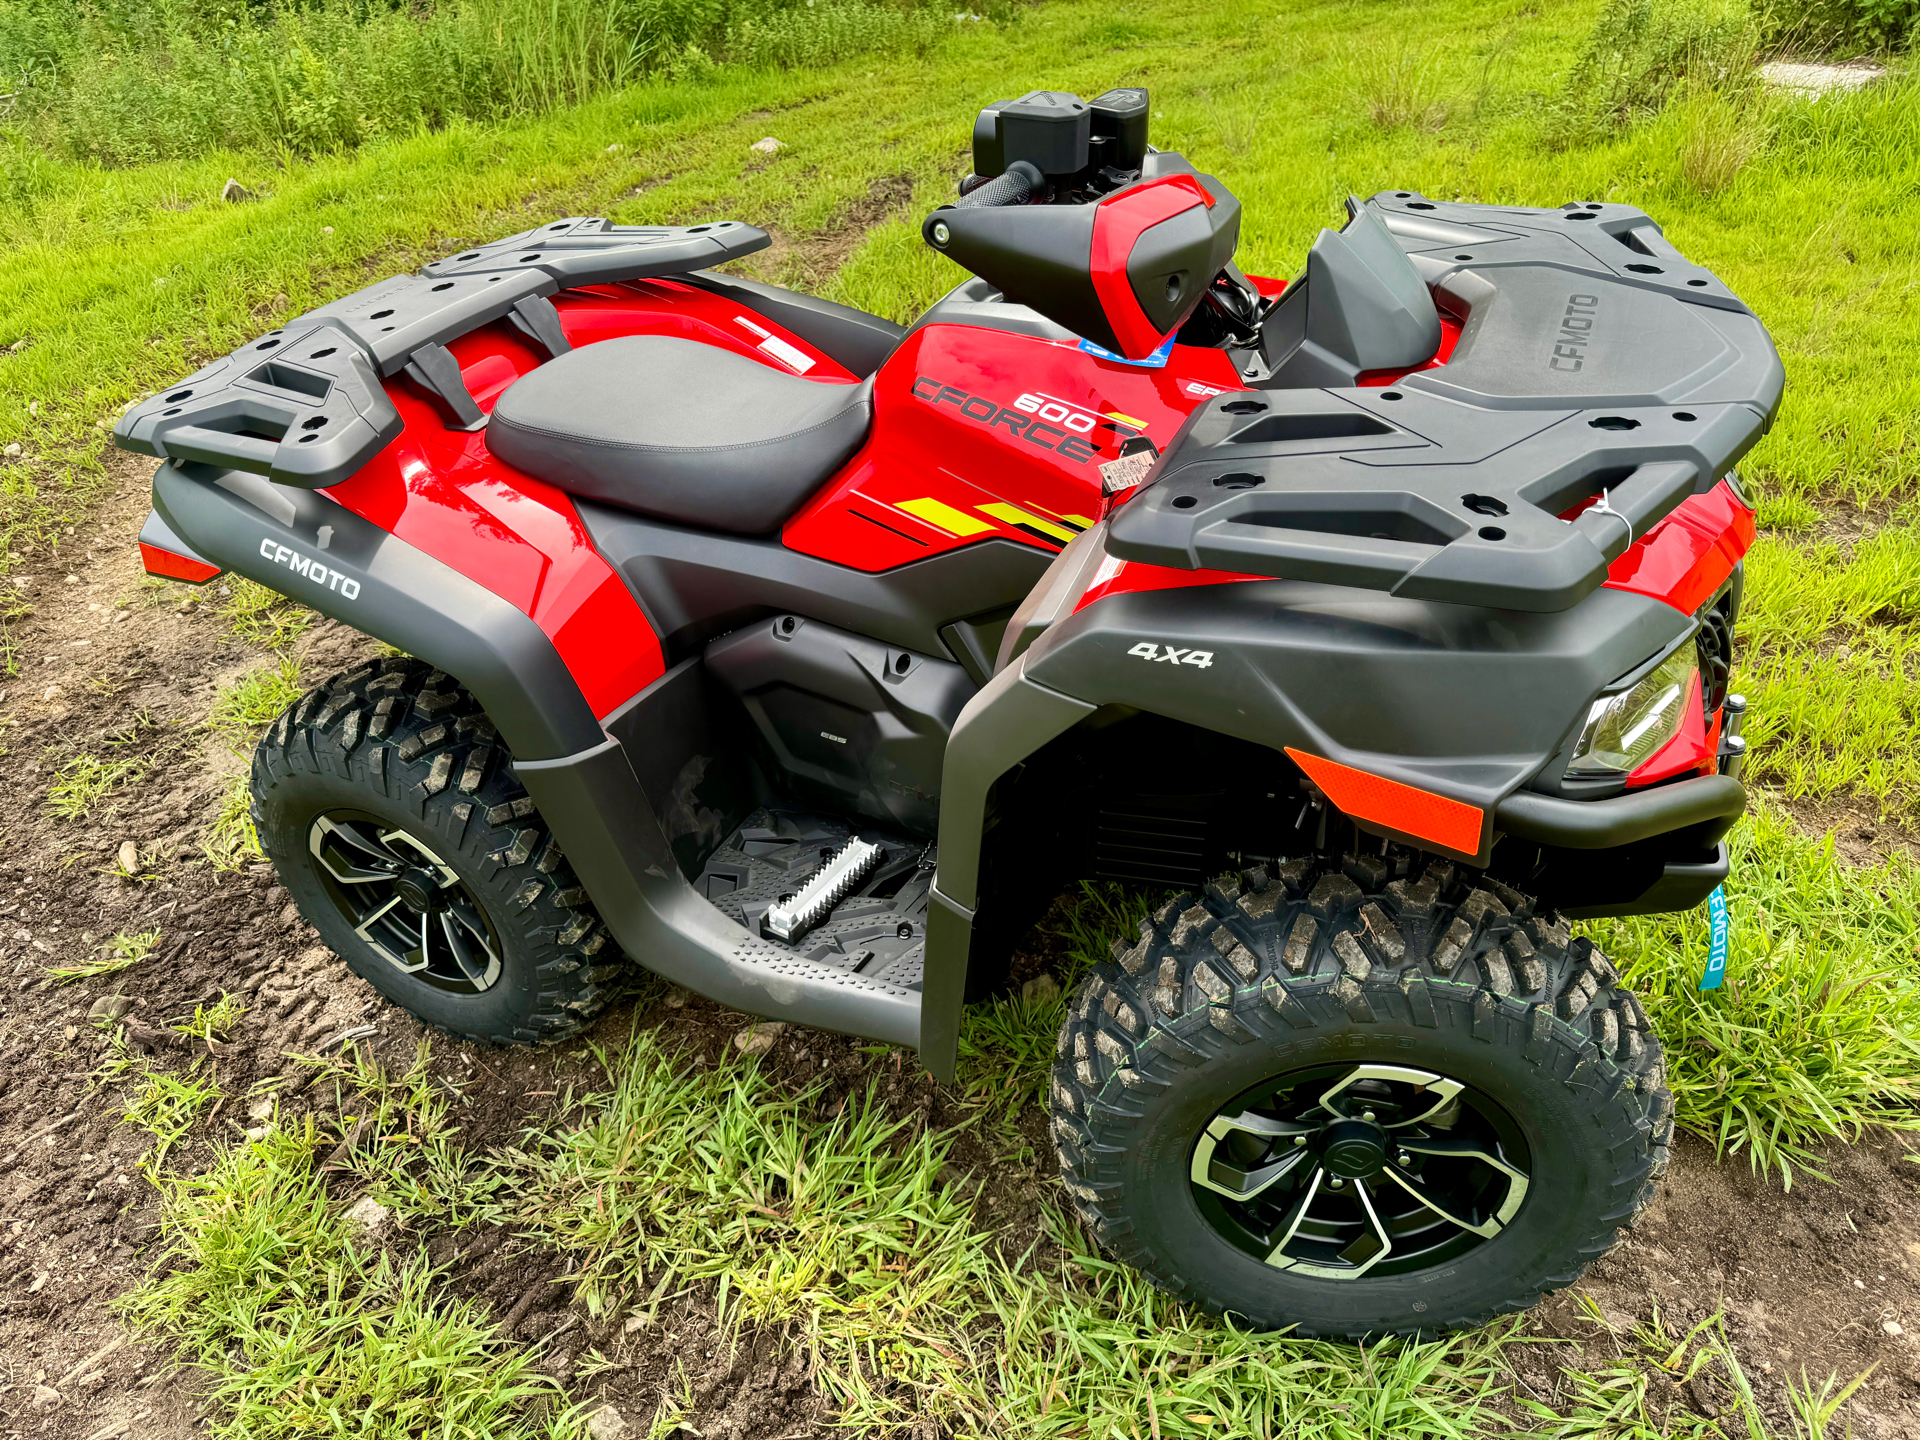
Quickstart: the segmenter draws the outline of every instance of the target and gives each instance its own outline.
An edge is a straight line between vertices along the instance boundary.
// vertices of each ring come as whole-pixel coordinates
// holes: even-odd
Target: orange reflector
[[[1469,856],[1479,854],[1484,813],[1481,808],[1288,747],[1284,751],[1339,809],[1354,819],[1370,822]]]
[[[183,556],[165,550],[141,540],[139,547],[144,568],[149,575],[199,584],[209,581],[223,573],[221,567],[196,558]]]

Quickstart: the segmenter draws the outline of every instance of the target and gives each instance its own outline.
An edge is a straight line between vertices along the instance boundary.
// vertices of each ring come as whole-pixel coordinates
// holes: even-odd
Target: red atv
[[[1584,202],[1549,210],[1432,202],[1409,190],[1353,202],[1288,283],[1244,276],[1233,263],[1241,209],[1221,182],[1148,145],[1146,92],[1118,89],[1091,101],[1040,91],[982,112],[962,196],[926,218],[926,241],[974,273],[910,327],[712,269],[769,243],[746,223],[640,228],[569,218],[387,280],[275,330],[129,413],[116,440],[162,459],[142,548],[151,573],[200,583],[231,569],[404,651],[328,681],[276,720],[252,763],[259,838],[307,918],[373,987],[432,1026],[490,1042],[546,1043],[582,1027],[634,961],[735,1009],[915,1047],[936,1077],[952,1076],[963,1004],[1004,982],[1011,947],[1051,897],[1089,876],[1175,893],[1083,981],[1060,1034],[1050,1112],[1072,1201],[1112,1251],[1197,1304],[1316,1335],[1433,1331],[1524,1306],[1607,1250],[1648,1200],[1668,1154],[1672,1107],[1649,1018],[1570,919],[1693,908],[1726,876],[1724,834],[1743,810],[1741,698],[1729,694],[1730,643],[1755,516],[1732,469],[1777,410],[1784,372],[1757,317],[1632,207]]]

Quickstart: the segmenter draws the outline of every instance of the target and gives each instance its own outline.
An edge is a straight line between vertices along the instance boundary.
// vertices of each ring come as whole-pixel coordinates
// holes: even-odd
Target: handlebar
[[[1043,182],[1042,172],[1028,161],[1015,161],[1000,175],[966,193],[955,202],[956,208],[976,208],[1025,205]]]

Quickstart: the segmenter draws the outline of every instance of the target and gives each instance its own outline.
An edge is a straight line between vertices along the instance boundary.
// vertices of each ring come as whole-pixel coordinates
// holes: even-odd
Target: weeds
[[[52,814],[63,820],[78,820],[114,791],[140,778],[146,768],[139,760],[105,760],[88,753],[81,753],[61,764],[47,792],[47,805]]]
[[[1751,98],[1707,91],[1678,107],[1678,122],[1684,133],[1679,156],[1679,169],[1684,181],[1702,194],[1712,196],[1725,189],[1743,169],[1763,151],[1771,138],[1771,128],[1760,105]]]
[[[211,1045],[231,1034],[248,1009],[237,997],[223,991],[220,1000],[211,1006],[196,1006],[192,1019],[173,1026],[176,1031]]]
[[[222,580],[223,592],[219,609],[235,635],[253,644],[269,650],[279,649],[298,637],[314,620],[314,612],[278,592],[244,577],[230,574]],[[275,681],[268,677],[262,685],[270,687]],[[279,673],[284,676],[286,662]]]
[[[815,68],[874,50],[916,55],[955,28],[957,19],[944,7],[845,0],[790,5],[774,0],[464,0],[396,8],[323,0],[286,8],[152,7],[129,0],[102,0],[90,7],[11,7],[0,11],[0,57],[6,57],[9,120],[43,152],[124,167],[244,146],[308,157],[458,123],[543,113],[626,87],[657,67],[689,73],[689,55],[716,54],[747,67]]]
[[[1447,108],[1441,99],[1439,73],[1432,52],[1371,44],[1358,52],[1352,68],[1360,101],[1375,126],[1385,130],[1405,128],[1436,132],[1447,122]]]
[[[1551,141],[1563,145],[1590,142],[1627,129],[1657,114],[1677,87],[1690,83],[1702,91],[1747,84],[1761,43],[1759,26],[1743,0],[1608,0],[1596,23],[1585,51],[1560,89],[1561,97],[1548,128]]]
[[[249,863],[265,859],[251,815],[251,792],[248,773],[243,771],[230,778],[222,794],[214,820],[203,830],[200,845],[202,855],[217,871],[234,871]]]
[[[157,929],[138,933],[119,933],[98,947],[99,956],[73,966],[45,968],[46,974],[59,984],[91,979],[124,971],[144,960],[152,953],[162,933]]]
[[[304,693],[299,658],[281,655],[271,666],[253,670],[218,695],[209,713],[208,723],[211,728],[237,730],[250,735],[263,730]]]
[[[155,1138],[156,1148],[146,1163],[149,1174],[157,1179],[168,1153],[193,1127],[202,1108],[220,1097],[219,1087],[211,1074],[202,1077],[192,1070],[185,1076],[177,1076],[150,1068],[146,1073],[143,1087],[125,1109],[123,1122],[146,1131]]]

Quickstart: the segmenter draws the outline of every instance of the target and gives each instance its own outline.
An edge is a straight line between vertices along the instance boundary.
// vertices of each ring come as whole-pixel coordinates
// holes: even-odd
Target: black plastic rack
[[[346,479],[400,433],[402,421],[380,381],[403,372],[431,398],[451,427],[476,430],[485,420],[466,388],[447,343],[486,324],[504,320],[551,357],[569,348],[550,296],[561,290],[699,270],[763,249],[771,238],[758,228],[731,220],[687,227],[616,227],[604,219],[575,216],[431,263],[418,274],[392,277],[307,314],[231,353],[128,412],[115,427],[115,441],[127,449],[163,458],[184,458],[258,473],[284,484],[320,489]]]
[[[1371,199],[1356,220],[1386,225],[1426,292],[1464,327],[1448,361],[1381,387],[1361,385],[1365,361],[1340,369],[1338,355],[1366,345],[1370,303],[1385,317],[1375,332],[1409,328],[1389,297],[1396,277],[1371,275],[1403,262],[1356,259],[1360,246],[1324,231],[1303,277],[1281,344],[1233,355],[1251,389],[1218,396],[1192,415],[1139,494],[1116,513],[1105,546],[1121,559],[1371,588],[1410,598],[1531,611],[1565,610],[1601,584],[1613,559],[1690,494],[1713,487],[1768,428],[1780,402],[1785,373],[1763,325],[1721,282],[1680,255],[1641,210],[1599,203],[1544,210],[1432,202],[1406,191]],[[1322,384],[1303,383],[1310,359]],[[1601,496],[1570,521],[1562,514]]]

